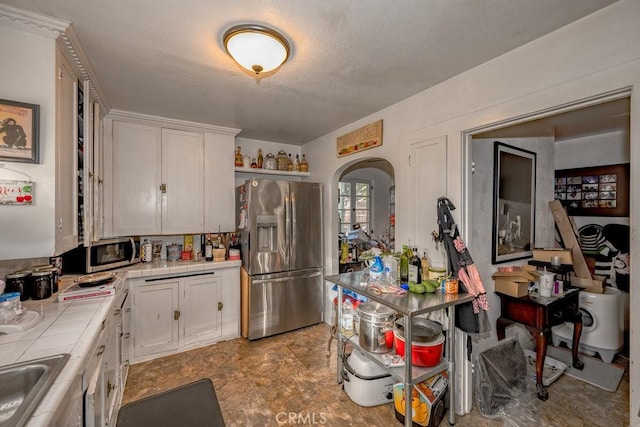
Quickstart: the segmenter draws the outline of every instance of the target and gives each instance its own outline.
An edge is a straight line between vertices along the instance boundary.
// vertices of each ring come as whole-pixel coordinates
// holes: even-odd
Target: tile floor
[[[358,426],[401,426],[395,418],[392,403],[373,407],[361,407],[352,402],[336,381],[336,358],[335,339],[331,347],[331,357],[327,357],[327,345],[330,335],[330,327],[325,323],[288,333],[255,341],[237,339],[131,366],[124,394],[123,404],[203,378],[212,378],[226,426],[272,426],[295,425]],[[628,426],[629,379],[627,370],[616,392],[612,393],[570,377],[563,375],[549,387],[550,398],[545,403],[532,396],[519,413],[527,416],[514,419],[490,419],[481,415],[475,405],[470,413],[456,419],[456,426]],[[628,360],[618,356],[614,362],[628,368]],[[447,426],[448,422],[446,417],[440,425]]]

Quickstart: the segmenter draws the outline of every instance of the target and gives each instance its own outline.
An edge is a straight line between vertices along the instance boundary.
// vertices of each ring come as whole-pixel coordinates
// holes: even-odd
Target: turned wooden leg
[[[582,320],[582,315],[579,312],[575,314],[575,316],[573,320],[574,326],[572,346],[572,367],[579,370],[583,370],[584,366],[584,363],[578,359],[578,353],[579,343],[581,335],[583,323]]]
[[[496,325],[496,329],[498,340],[501,340],[505,338],[505,327],[511,324],[514,323],[513,321],[500,317],[497,320]]]
[[[547,346],[547,335],[544,330],[539,330],[536,336],[536,379],[537,397],[541,400],[546,401],[548,398],[548,393],[546,389],[542,383],[543,374],[544,362],[546,356]]]

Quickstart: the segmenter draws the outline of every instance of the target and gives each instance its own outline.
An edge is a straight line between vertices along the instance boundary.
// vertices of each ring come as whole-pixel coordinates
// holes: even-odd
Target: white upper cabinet
[[[204,184],[205,198],[205,232],[217,232],[219,226],[222,231],[232,232],[236,230],[235,221],[235,184],[233,156],[234,156],[234,135],[205,132],[204,152],[205,166],[204,170],[205,176]]]
[[[58,47],[56,53],[56,138],[55,185],[56,189],[55,206],[55,253],[60,254],[78,246],[79,242],[77,215],[78,209],[77,188],[77,175],[78,159],[76,155],[77,139],[77,79],[70,64],[65,58]]]
[[[203,133],[190,132],[170,129],[162,129],[162,234],[176,234],[199,233],[204,232],[204,170]]]
[[[161,175],[161,129],[157,127],[125,122],[114,122],[110,180],[113,235],[120,236],[146,234],[161,234],[161,199],[160,195]]]
[[[105,212],[105,236],[167,235],[215,232],[219,227],[224,231],[234,231],[234,179],[233,158],[235,129],[227,129],[123,112],[115,112],[108,115],[105,121],[104,156],[105,178],[104,198]]]

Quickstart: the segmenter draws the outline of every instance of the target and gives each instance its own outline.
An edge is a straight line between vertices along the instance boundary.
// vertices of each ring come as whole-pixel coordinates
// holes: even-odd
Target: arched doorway
[[[360,255],[378,249],[383,252],[393,251],[395,243],[395,175],[394,169],[390,162],[381,158],[368,158],[358,160],[348,164],[336,172],[335,178],[335,185],[338,195],[335,209],[338,219],[332,227],[338,246],[336,264],[341,272],[348,270],[361,268]]]

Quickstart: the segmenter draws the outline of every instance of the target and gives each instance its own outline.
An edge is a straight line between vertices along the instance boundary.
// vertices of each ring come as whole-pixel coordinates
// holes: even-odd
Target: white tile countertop
[[[27,310],[34,311],[42,315],[42,320],[32,328],[23,332],[0,335],[0,366],[26,361],[63,353],[70,353],[70,358],[37,408],[28,422],[27,426],[48,426],[56,410],[60,406],[73,381],[84,367],[90,351],[98,338],[102,323],[120,294],[127,287],[126,280],[132,278],[175,275],[223,268],[240,267],[241,261],[208,262],[204,261],[155,261],[150,263],[142,263],[116,270],[115,284],[117,291],[116,295],[66,302],[58,302],[56,293],[51,298],[43,300],[27,300],[22,303]],[[72,285],[74,280],[80,276],[64,274],[60,279],[59,287],[61,291]]]

